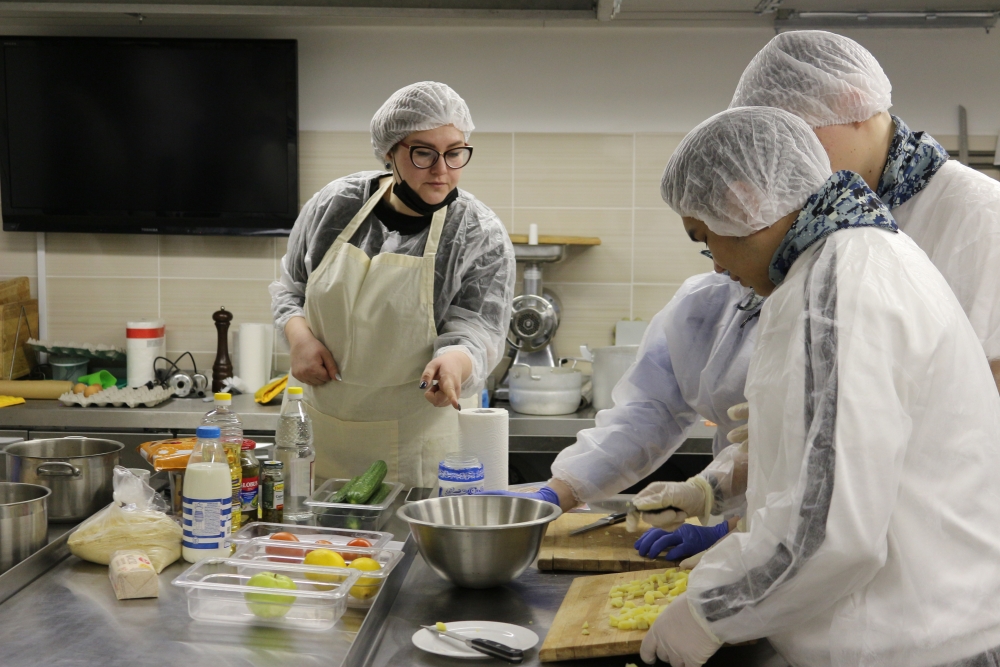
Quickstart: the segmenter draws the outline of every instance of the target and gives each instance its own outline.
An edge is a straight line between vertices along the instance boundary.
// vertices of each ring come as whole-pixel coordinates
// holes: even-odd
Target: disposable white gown
[[[729,445],[724,436],[737,425],[726,414],[728,407],[745,401],[743,391],[759,318],[737,308],[748,299],[749,291],[723,274],[711,273],[690,277],[664,309],[653,318],[640,345],[637,361],[613,390],[614,407],[597,413],[595,427],[579,432],[576,443],[560,452],[551,467],[553,476],[567,483],[580,501],[597,500],[624,490],[661,466],[684,441],[688,430],[701,416],[719,424],[713,447],[716,454]]]
[[[763,307],[746,390],[750,404],[749,531],[728,536],[707,552],[690,576],[688,592],[694,614],[721,641],[732,643],[766,636],[792,665],[886,666],[995,665],[1000,663],[1000,533],[996,519],[1000,498],[995,472],[1000,469],[1000,401],[977,337],[949,286],[911,238],[871,228],[838,231],[805,252]]]

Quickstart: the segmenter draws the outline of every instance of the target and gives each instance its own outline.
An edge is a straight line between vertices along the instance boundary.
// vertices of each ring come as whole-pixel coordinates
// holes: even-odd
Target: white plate
[[[538,642],[538,635],[524,627],[504,623],[484,621],[464,621],[460,622],[446,622],[447,630],[469,638],[481,638],[496,641],[511,647],[523,650],[533,648]],[[442,637],[437,633],[422,628],[412,636],[413,644],[423,650],[443,656],[473,659],[485,659],[491,657],[452,640]]]

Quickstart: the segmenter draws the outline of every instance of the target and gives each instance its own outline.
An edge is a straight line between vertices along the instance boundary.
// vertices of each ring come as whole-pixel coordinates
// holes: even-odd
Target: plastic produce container
[[[357,570],[265,561],[211,558],[195,563],[171,583],[186,590],[189,616],[198,621],[242,625],[255,625],[313,631],[330,630],[346,611],[348,592],[361,576]],[[267,588],[247,585],[251,578],[261,572],[269,572],[290,578],[295,583],[296,589]]]
[[[393,503],[403,487],[401,483],[391,482],[392,489],[384,501],[378,505],[362,505],[343,503],[332,503],[328,501],[349,479],[329,479],[315,491],[306,504],[312,511],[318,524],[322,526],[346,528],[356,530],[380,530],[391,517]]]
[[[391,533],[372,531],[354,530],[306,525],[260,522],[252,522],[239,530],[232,538],[232,542],[237,545],[241,545],[255,539],[266,538],[276,533],[285,532],[293,534],[303,543],[313,543],[319,540],[325,540],[331,542],[334,547],[346,546],[349,541],[359,538],[365,539],[371,543],[374,548],[381,548],[394,538]],[[296,544],[291,541],[284,544]]]
[[[245,560],[260,564],[276,563],[298,565],[302,564],[308,552],[316,548],[326,548],[341,553],[348,565],[355,559],[363,556],[374,560],[381,566],[379,570],[363,571],[351,569],[352,572],[360,572],[360,577],[357,583],[349,587],[347,606],[354,608],[368,608],[373,603],[384,582],[403,555],[401,550],[370,547],[334,547],[330,545],[318,545],[314,546],[280,540],[272,540],[260,538],[240,546],[232,556],[232,560]]]

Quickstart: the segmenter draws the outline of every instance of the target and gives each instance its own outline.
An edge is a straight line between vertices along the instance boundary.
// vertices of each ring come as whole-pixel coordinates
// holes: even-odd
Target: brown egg
[[[73,394],[79,394],[84,393],[88,386],[82,383],[77,383],[73,388]]]
[[[84,392],[84,397],[89,397],[103,390],[102,384],[96,383],[86,388]]]

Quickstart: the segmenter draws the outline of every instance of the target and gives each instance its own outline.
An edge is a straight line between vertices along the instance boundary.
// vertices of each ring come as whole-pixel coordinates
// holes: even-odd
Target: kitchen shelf
[[[538,240],[538,245],[568,245],[591,246],[601,245],[601,239],[597,237],[567,236],[553,235],[539,235]],[[510,238],[513,244],[528,245],[528,234],[511,234]]]

